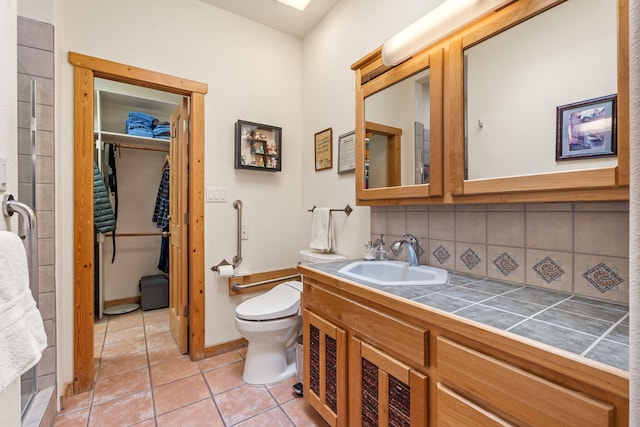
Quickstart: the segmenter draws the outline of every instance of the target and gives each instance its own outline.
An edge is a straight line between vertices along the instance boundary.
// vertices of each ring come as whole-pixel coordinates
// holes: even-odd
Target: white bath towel
[[[0,231],[0,392],[17,378],[36,364],[40,359],[43,351],[47,345],[47,339],[42,318],[30,291],[27,259],[25,249],[21,240],[16,234],[6,231]]]
[[[334,248],[333,226],[332,221],[331,212],[329,208],[321,208],[315,207],[312,213],[311,236],[310,248],[322,251],[327,251],[332,252]]]

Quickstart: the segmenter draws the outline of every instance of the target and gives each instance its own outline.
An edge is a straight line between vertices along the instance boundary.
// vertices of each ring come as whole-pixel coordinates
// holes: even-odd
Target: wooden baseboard
[[[141,302],[141,296],[137,296],[133,297],[130,297],[112,300],[106,301],[104,301],[104,308],[108,308],[119,305],[128,304],[140,304]]]
[[[248,344],[247,339],[241,338],[236,340],[207,347],[205,347],[205,358],[210,357],[230,351],[239,349],[247,346]]]

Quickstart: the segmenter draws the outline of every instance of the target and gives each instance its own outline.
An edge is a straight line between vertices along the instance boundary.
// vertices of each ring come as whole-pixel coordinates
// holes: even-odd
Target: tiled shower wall
[[[421,263],[459,272],[521,284],[531,285],[624,304],[629,304],[629,207],[627,202],[607,203],[563,203],[472,205],[441,205],[378,207],[371,207],[371,237],[374,241],[382,233],[388,246],[404,233],[411,233],[417,237],[424,252],[421,257]],[[398,258],[406,261],[406,250]]]
[[[35,207],[38,229],[39,283],[39,308],[43,318],[48,340],[48,345],[38,366],[38,386],[40,390],[56,385],[56,333],[54,254],[54,108],[54,61],[53,56],[54,36],[53,25],[19,17],[17,22],[18,82],[18,173],[19,189],[16,199]],[[31,88],[31,80],[37,81],[36,98],[36,124],[35,165],[32,150],[30,130]],[[35,187],[33,173],[35,167]]]

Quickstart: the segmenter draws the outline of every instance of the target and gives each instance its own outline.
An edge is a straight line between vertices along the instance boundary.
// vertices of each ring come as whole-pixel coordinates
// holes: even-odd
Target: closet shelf
[[[97,136],[103,143],[112,143],[122,145],[126,147],[128,145],[140,148],[153,149],[162,149],[163,151],[167,150],[170,141],[158,138],[151,138],[132,135],[113,132],[97,131],[95,132]]]

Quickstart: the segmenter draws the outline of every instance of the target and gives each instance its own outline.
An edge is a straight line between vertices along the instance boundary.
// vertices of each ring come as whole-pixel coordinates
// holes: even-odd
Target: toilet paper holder
[[[242,233],[242,210],[243,204],[241,200],[236,200],[233,202],[233,206],[237,211],[237,254],[233,258],[232,263],[229,263],[225,258],[219,263],[210,269],[215,272],[219,272],[219,267],[231,265],[235,269],[241,264],[242,260],[242,245],[241,241]]]

